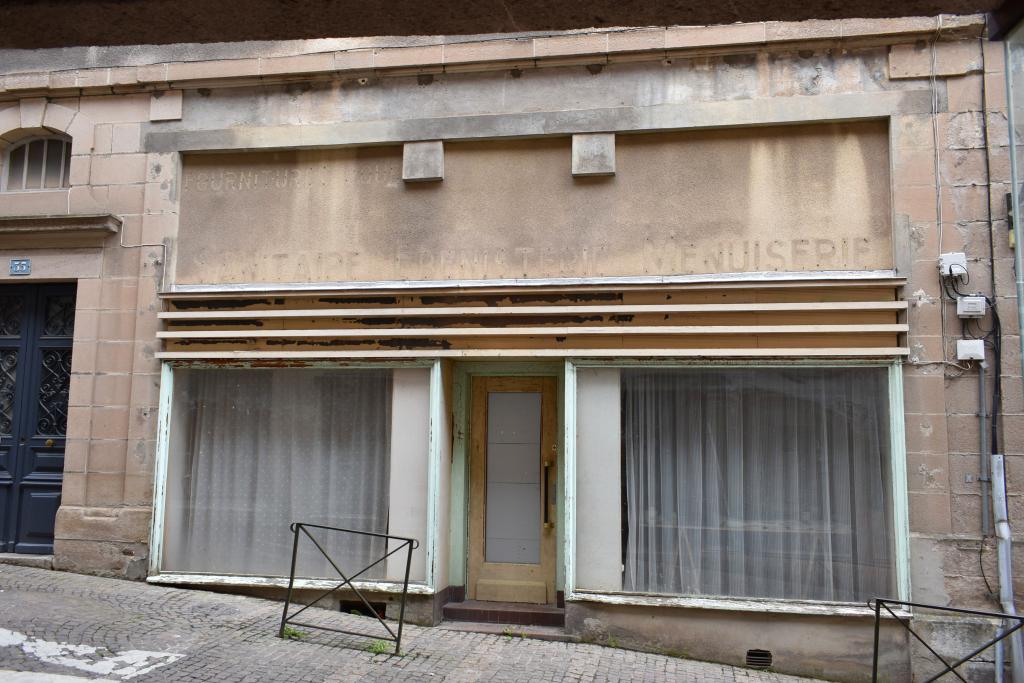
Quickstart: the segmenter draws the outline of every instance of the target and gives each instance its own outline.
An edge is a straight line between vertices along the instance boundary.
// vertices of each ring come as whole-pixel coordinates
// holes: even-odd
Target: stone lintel
[[[154,153],[338,147],[430,141],[467,140],[560,136],[611,131],[632,133],[759,125],[878,119],[898,114],[925,114],[931,112],[931,95],[927,89],[915,90],[773,98],[596,109],[441,117],[433,118],[296,125],[255,126],[208,130],[162,131],[151,124],[143,124],[145,151]]]

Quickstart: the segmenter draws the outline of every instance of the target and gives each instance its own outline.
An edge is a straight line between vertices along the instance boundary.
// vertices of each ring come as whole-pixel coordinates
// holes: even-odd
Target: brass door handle
[[[549,473],[552,463],[546,460],[543,464],[542,489],[543,511],[543,527],[548,530],[554,526],[550,519],[549,490]]]

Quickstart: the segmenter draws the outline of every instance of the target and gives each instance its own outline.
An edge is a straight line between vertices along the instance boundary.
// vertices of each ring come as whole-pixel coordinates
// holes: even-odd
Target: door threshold
[[[510,638],[522,638],[558,642],[580,642],[580,636],[573,634],[569,634],[560,626],[519,625],[484,622],[462,621],[452,621],[446,620],[436,627],[451,631],[480,633],[503,636]]]
[[[462,602],[449,602],[443,606],[442,611],[446,621],[459,621],[518,626],[540,626],[563,627],[565,610],[551,605],[524,603],[467,600]]]
[[[53,555],[42,555],[15,553],[0,553],[0,564],[7,564],[37,568],[48,569],[53,569]]]

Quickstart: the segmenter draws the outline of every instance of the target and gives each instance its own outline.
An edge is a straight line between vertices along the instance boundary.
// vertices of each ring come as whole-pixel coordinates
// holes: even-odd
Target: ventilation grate
[[[365,604],[360,601],[352,600],[342,600],[339,604],[339,610],[344,613],[360,615],[361,616],[371,616]],[[385,618],[386,608],[386,603],[380,603],[372,602],[368,604],[380,618]]]
[[[772,667],[773,656],[770,651],[758,649],[749,649],[746,654],[746,666],[753,668],[760,668],[765,669]]]

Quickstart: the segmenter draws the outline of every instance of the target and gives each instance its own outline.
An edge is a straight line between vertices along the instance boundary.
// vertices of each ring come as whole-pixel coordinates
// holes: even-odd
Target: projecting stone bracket
[[[596,134],[576,134],[572,136],[572,175],[577,177],[586,176],[610,176],[615,174],[615,133],[598,133]]]
[[[403,157],[403,180],[407,182],[421,182],[442,180],[444,175],[444,150],[442,141],[427,141],[425,142],[408,142],[404,144]]]

